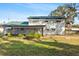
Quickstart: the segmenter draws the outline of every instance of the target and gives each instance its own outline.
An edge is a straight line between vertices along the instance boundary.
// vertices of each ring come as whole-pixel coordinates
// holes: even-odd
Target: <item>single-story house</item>
[[[2,27],[3,27],[3,34],[11,33],[11,34],[27,34],[31,32],[38,32],[43,35],[43,27],[44,27],[44,25],[29,25],[29,22],[14,22],[13,20],[12,22],[8,22],[7,24],[2,24]],[[40,32],[39,32],[40,31]]]
[[[4,34],[8,34],[6,33],[11,32],[13,34],[21,34],[19,33],[23,34],[27,34],[31,32],[35,32],[39,33],[43,35],[47,35],[58,34],[63,35],[65,30],[65,19],[67,18],[60,16],[32,16],[28,17],[28,19],[30,21],[26,22],[28,21],[24,22],[20,22],[14,21],[16,22],[8,22],[7,24],[3,24],[0,26],[2,26],[4,30],[3,31]]]

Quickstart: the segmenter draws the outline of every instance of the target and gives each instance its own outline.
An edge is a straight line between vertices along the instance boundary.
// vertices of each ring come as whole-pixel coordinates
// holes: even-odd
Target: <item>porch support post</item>
[[[35,34],[36,32],[36,28],[33,28],[34,32]]]
[[[42,28],[42,37],[43,35],[43,26]]]
[[[3,26],[3,37],[5,34],[5,30],[6,32],[5,27],[5,26]]]

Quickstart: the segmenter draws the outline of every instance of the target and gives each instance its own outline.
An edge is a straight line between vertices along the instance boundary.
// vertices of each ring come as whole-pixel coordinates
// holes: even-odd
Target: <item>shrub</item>
[[[30,33],[26,35],[24,39],[35,39],[33,38],[39,39],[42,35],[38,33],[30,32]]]
[[[13,35],[10,33],[11,32],[7,33],[7,36],[11,37]]]
[[[39,39],[42,35],[38,33],[35,33],[34,36],[34,38]]]
[[[34,38],[34,32],[30,32],[29,34],[26,34],[24,39],[29,39],[27,40],[32,39]]]
[[[23,37],[25,35],[21,34],[18,34],[19,37]]]
[[[2,36],[3,41],[4,40],[8,40],[8,37],[6,36]]]
[[[2,38],[3,34],[1,32],[0,34],[0,38]]]

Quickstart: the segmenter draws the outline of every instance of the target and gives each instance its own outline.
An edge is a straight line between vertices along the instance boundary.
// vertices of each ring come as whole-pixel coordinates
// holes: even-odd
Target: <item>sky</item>
[[[49,13],[53,10],[54,10],[59,6],[64,4],[58,3],[0,3],[0,22],[4,22],[5,20],[5,22],[10,21],[28,21],[27,17],[32,16],[45,16],[49,15]],[[76,17],[76,21],[74,22],[79,23],[79,22]]]

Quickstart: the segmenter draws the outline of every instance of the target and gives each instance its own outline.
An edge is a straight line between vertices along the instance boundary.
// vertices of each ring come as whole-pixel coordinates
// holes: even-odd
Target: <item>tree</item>
[[[76,3],[68,3],[70,4],[65,4],[62,6],[56,7],[58,8],[53,11],[50,11],[52,12],[48,15],[51,16],[63,16],[67,18],[66,22],[69,23],[73,23],[74,22],[74,18],[77,17],[77,13],[78,15],[77,10],[77,9],[79,6],[78,7]]]
[[[55,11],[50,11],[52,12],[48,15],[51,16],[62,16],[66,18],[66,26],[68,30],[71,30],[72,26],[72,25],[74,22],[74,18],[78,16],[79,13],[77,12],[78,10],[79,4],[73,3],[67,3],[69,4],[65,4],[61,6],[58,6],[57,9],[53,10]]]
[[[48,15],[51,16],[63,16],[65,13],[64,7],[60,6],[56,9],[57,10],[51,11],[52,12]]]

